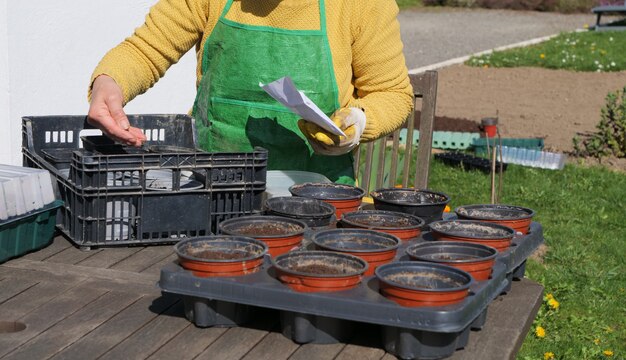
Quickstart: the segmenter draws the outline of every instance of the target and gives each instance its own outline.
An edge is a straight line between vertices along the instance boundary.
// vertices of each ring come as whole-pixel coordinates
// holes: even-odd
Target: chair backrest
[[[395,131],[391,136],[392,146],[388,146],[389,137],[384,137],[373,142],[367,143],[364,150],[360,149],[356,152],[355,161],[355,174],[357,174],[357,184],[368,193],[372,190],[384,187],[395,187],[398,176],[398,167],[401,166],[402,186],[423,189],[427,189],[432,146],[433,127],[435,115],[438,75],[437,71],[428,71],[423,73],[409,75],[413,89],[415,109],[417,109],[421,98],[420,124],[416,161],[412,165],[414,154],[413,144],[414,134],[414,121],[415,111],[412,111],[405,124],[406,133],[401,140],[401,129]],[[414,174],[414,184],[409,184],[410,174]],[[400,156],[400,147],[404,146],[404,153]],[[411,172],[411,165],[416,168]],[[363,169],[360,168],[363,162]]]

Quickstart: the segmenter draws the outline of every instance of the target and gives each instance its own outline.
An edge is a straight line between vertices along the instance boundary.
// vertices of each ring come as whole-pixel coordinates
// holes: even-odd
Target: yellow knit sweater
[[[361,141],[370,141],[390,133],[399,127],[408,116],[412,107],[412,92],[402,51],[399,24],[396,18],[398,10],[395,0],[326,0],[327,29],[335,74],[339,92],[339,102],[342,107],[356,106],[365,110],[367,122]],[[123,90],[125,103],[149,89],[164,75],[165,71],[195,45],[197,60],[197,84],[200,84],[203,48],[225,5],[227,0],[161,0],[151,8],[144,24],[136,29],[135,33],[107,53],[95,69],[90,83],[102,73],[111,76]],[[235,0],[226,18],[241,23],[297,30],[311,30],[320,28],[319,0]]]

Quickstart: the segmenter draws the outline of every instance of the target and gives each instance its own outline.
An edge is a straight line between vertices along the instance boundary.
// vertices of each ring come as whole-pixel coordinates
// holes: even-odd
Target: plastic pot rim
[[[326,217],[330,217],[335,214],[336,208],[332,205],[325,202],[321,200],[311,198],[301,197],[285,196],[283,197],[276,197],[270,198],[265,201],[265,206],[266,210],[270,211],[275,214],[280,214],[290,218],[296,217],[300,217],[308,219],[322,218]],[[284,200],[286,199],[290,199],[285,201],[304,202],[313,202],[319,205],[325,212],[314,214],[296,214],[279,210],[273,208],[268,205],[272,202],[276,202],[280,200]]]
[[[325,201],[338,201],[357,200],[363,198],[365,195],[365,191],[358,187],[344,184],[328,183],[322,183],[306,182],[308,183],[296,184],[292,185],[288,189],[292,196],[308,198],[320,200]],[[300,188],[308,187],[332,187],[349,190],[352,192],[357,192],[358,194],[339,197],[328,198],[317,196],[304,195],[294,190]]]
[[[206,263],[238,263],[257,259],[263,257],[268,253],[269,247],[264,242],[250,237],[226,235],[214,235],[210,236],[200,237],[183,240],[174,245],[174,250],[178,257],[191,261]],[[237,241],[243,244],[253,244],[262,248],[261,253],[242,258],[234,259],[212,259],[198,258],[182,252],[181,248],[188,244],[195,242],[207,241],[210,242],[222,242],[232,240]]]
[[[329,229],[325,230],[317,231],[311,235],[311,240],[315,245],[328,250],[340,252],[361,253],[365,254],[392,251],[398,249],[402,243],[401,239],[394,235],[389,234],[367,229]],[[370,235],[379,238],[387,239],[396,243],[394,245],[377,249],[359,249],[341,248],[327,245],[319,241],[319,237],[331,233],[343,234],[358,233]]]
[[[245,216],[233,218],[220,222],[218,226],[220,233],[227,235],[249,237],[257,239],[269,239],[282,238],[300,235],[302,235],[308,230],[308,226],[302,221],[289,217],[285,217],[270,215],[252,215],[250,216]],[[300,230],[284,234],[270,235],[241,235],[234,231],[228,229],[224,229],[225,226],[231,225],[231,223],[236,223],[249,221],[250,222],[261,222],[264,220],[293,224],[301,227]]]
[[[476,204],[472,205],[459,206],[453,210],[457,216],[461,216],[467,219],[476,220],[503,221],[510,221],[523,220],[531,218],[536,214],[535,210],[528,208],[514,205],[498,204]],[[487,210],[493,209],[497,209],[497,207],[502,207],[504,210],[509,209],[514,211],[518,210],[525,213],[526,215],[514,218],[493,218],[485,217],[471,216],[466,214],[462,214],[459,212],[463,209],[479,209],[484,208]]]
[[[494,240],[511,239],[515,236],[516,232],[513,228],[503,225],[491,222],[472,220],[439,220],[433,222],[429,224],[431,231],[441,234],[449,236],[459,237],[471,239],[482,240]],[[506,236],[497,235],[487,236],[472,236],[468,234],[462,234],[452,233],[449,231],[442,231],[435,228],[440,224],[451,223],[453,222],[462,223],[468,223],[475,224],[487,227],[496,228],[503,230],[507,232]]]
[[[361,228],[373,229],[396,230],[410,230],[420,228],[426,224],[424,219],[412,214],[391,211],[385,210],[359,210],[361,211],[356,211],[345,213],[341,217],[340,221],[345,223],[349,225]],[[345,218],[355,216],[358,214],[362,214],[366,215],[368,214],[377,215],[375,214],[388,215],[403,218],[416,219],[419,223],[415,225],[403,226],[381,226],[359,223]]]
[[[355,276],[361,276],[368,270],[369,266],[368,262],[356,256],[340,252],[328,251],[315,250],[311,251],[302,251],[290,252],[271,258],[271,265],[280,271],[291,275],[310,278],[343,278]],[[305,255],[306,254],[314,255],[318,256],[322,255],[326,257],[338,257],[352,261],[363,265],[362,269],[353,273],[341,274],[314,274],[295,271],[278,264],[281,259]]]
[[[448,263],[461,264],[477,262],[488,261],[496,258],[499,253],[497,249],[491,246],[472,242],[454,241],[433,241],[429,242],[425,242],[411,245],[405,249],[405,253],[411,258],[417,261],[440,263]],[[468,248],[474,248],[488,251],[492,254],[488,256],[473,259],[457,260],[442,260],[430,258],[426,259],[418,255],[413,254],[411,250],[418,248],[440,247],[442,246],[447,247],[458,246]]]
[[[370,195],[375,201],[379,201],[385,203],[396,205],[405,206],[413,206],[417,207],[422,206],[427,206],[446,205],[451,201],[450,197],[446,194],[441,192],[437,192],[429,190],[416,189],[410,188],[381,188],[371,192]],[[427,193],[436,195],[443,196],[445,200],[439,202],[427,203],[413,203],[401,201],[390,200],[382,198],[379,194],[383,192],[398,192],[400,191],[405,191],[417,193]]]
[[[375,271],[375,275],[378,281],[385,283],[394,287],[413,291],[439,293],[457,291],[468,290],[475,281],[471,275],[467,271],[461,270],[451,266],[432,262],[414,261],[399,261],[397,262],[393,262],[378,266]],[[385,279],[381,273],[390,268],[395,268],[393,267],[420,268],[432,270],[435,269],[444,272],[451,272],[464,277],[467,281],[462,285],[458,287],[439,288],[435,289],[413,287],[401,284]]]

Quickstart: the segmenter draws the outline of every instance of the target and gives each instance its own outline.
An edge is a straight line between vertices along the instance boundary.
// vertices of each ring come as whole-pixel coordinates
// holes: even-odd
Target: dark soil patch
[[[310,274],[325,275],[338,275],[344,273],[340,268],[325,265],[317,264],[312,264],[310,265],[300,265],[292,267],[291,270],[302,273]]]
[[[193,257],[202,259],[211,260],[237,260],[245,258],[251,254],[244,252],[230,252],[216,251],[206,250],[204,251],[194,252],[192,255]]]
[[[473,120],[462,118],[456,118],[444,116],[435,116],[433,127],[434,132],[435,131],[468,132],[481,132],[479,123]],[[414,126],[418,130],[420,125],[420,121],[421,111],[415,111],[415,115]]]
[[[359,218],[347,219],[354,223],[368,226],[372,227],[393,228],[400,228],[412,226],[417,225],[407,218],[396,218],[384,217],[373,215],[366,218]]]
[[[253,237],[258,236],[279,236],[283,235],[292,234],[303,230],[302,227],[298,226],[294,224],[284,223],[254,223],[250,224],[247,224],[240,227],[232,227],[227,231],[234,233],[244,236],[249,236]]]

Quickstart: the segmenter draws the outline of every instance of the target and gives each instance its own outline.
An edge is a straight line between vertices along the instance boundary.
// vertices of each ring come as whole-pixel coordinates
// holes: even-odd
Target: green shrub
[[[577,136],[573,139],[575,154],[581,156],[592,156],[600,159],[607,156],[613,156],[621,158],[626,157],[626,85],[622,91],[610,92],[606,98],[606,105],[601,111],[601,119],[599,123],[596,127],[598,131],[594,133],[584,134]]]

